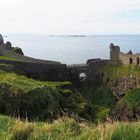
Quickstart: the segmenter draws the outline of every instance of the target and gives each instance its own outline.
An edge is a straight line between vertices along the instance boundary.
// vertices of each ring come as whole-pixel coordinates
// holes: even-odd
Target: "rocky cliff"
[[[107,65],[101,70],[99,71],[101,72],[103,77],[102,76],[102,81],[103,85],[108,87],[116,98],[118,99],[125,95],[126,91],[131,90],[135,88],[139,87],[140,83],[140,68],[137,66],[115,66]]]

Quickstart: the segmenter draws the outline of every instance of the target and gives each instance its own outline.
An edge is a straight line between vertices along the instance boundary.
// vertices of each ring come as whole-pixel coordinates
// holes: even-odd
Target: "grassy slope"
[[[19,115],[23,117],[28,117],[31,119],[49,119],[53,119],[66,113],[70,114],[73,113],[81,117],[91,119],[94,117],[93,112],[93,106],[88,103],[80,94],[74,87],[70,82],[43,82],[30,79],[24,76],[20,76],[16,74],[3,71],[1,71],[0,74],[0,112],[4,114],[13,115]]]
[[[130,123],[128,123],[118,122],[110,124],[110,123],[105,124],[101,124],[95,127],[94,125],[83,122],[82,123],[78,123],[74,120],[70,118],[65,117],[57,120],[50,124],[41,122],[38,122],[30,123],[27,121],[24,122],[17,119],[14,119],[10,117],[0,115],[0,139],[3,140],[7,139],[8,140],[35,140],[33,139],[40,140],[47,140],[45,139],[52,140],[57,140],[55,139],[62,140],[139,140],[140,138],[139,132],[140,128],[140,122],[134,123],[136,122]]]
[[[130,103],[134,106],[136,107],[140,107],[140,88],[136,88],[136,89],[128,91],[124,97],[122,99],[129,102]]]
[[[138,79],[140,78],[140,67],[138,66],[117,66],[107,65],[101,69],[101,70],[99,71],[104,73],[104,80],[109,79],[111,83],[112,81],[113,83],[118,79],[122,78],[135,77]]]
[[[27,112],[20,112],[23,116],[28,112],[33,117],[45,117],[50,115],[51,118],[61,114],[59,108],[60,107],[64,110],[72,111],[83,117],[90,118],[88,115],[93,113],[94,108],[92,108],[92,105],[89,107],[88,103],[83,99],[70,82],[43,82],[30,79],[24,76],[20,76],[13,73],[9,73],[0,71],[0,111],[7,111],[3,114],[10,114],[15,111],[15,109],[26,111]],[[4,139],[8,138],[15,139],[22,139],[26,140],[27,138],[32,139],[68,139],[87,139],[96,140],[100,139],[107,140],[118,140],[122,139],[123,140],[140,139],[139,134],[140,127],[139,122],[135,123],[119,123],[100,125],[97,127],[92,126],[85,123],[76,123],[73,119],[59,120],[51,124],[41,123],[32,123],[24,122],[17,120],[4,116],[0,116],[0,139]],[[105,87],[101,85],[96,85],[96,89],[90,86],[87,91],[87,87],[83,90],[84,94],[88,94],[90,90],[90,92],[94,105],[99,107],[99,111],[97,112],[96,116],[100,121],[109,112],[112,106],[114,106],[114,99]],[[111,67],[107,66],[103,69],[105,73],[105,78],[109,78],[113,81],[123,76],[126,77],[130,76],[132,74],[139,78],[140,68],[136,67],[121,67],[123,66],[115,67]],[[139,104],[140,89],[136,89],[131,91],[129,91],[117,104],[119,111],[122,104],[129,101],[129,108],[124,107],[120,113],[125,112],[124,108],[128,109],[129,114],[133,111],[132,106],[136,107],[137,105],[139,108]],[[4,70],[6,66],[9,72],[9,66],[3,64]]]
[[[38,81],[31,79],[28,78],[24,76],[20,76],[13,73],[1,72],[0,73],[0,79],[1,79],[0,83],[6,83],[12,85],[13,85],[21,90],[24,90],[25,92],[29,92],[29,91],[34,89],[37,88],[45,86],[53,87],[54,88],[58,86],[64,86],[72,84],[69,82],[44,82]]]
[[[80,91],[81,94],[86,98],[91,101],[94,106],[96,106],[96,120],[100,121],[104,120],[104,119],[110,112],[112,107],[115,106],[115,102],[116,102],[115,98],[112,94],[107,88],[102,85],[98,83],[95,82],[97,81],[94,81],[90,82],[84,84],[86,85],[81,86]]]
[[[0,56],[0,60],[6,60],[17,61],[16,59],[8,56]]]

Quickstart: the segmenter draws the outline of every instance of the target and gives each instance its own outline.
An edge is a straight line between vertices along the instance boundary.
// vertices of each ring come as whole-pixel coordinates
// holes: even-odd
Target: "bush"
[[[80,117],[82,117],[88,119],[93,120],[94,116],[94,107],[87,102],[73,86],[71,83],[67,82],[43,82],[37,81],[27,78],[23,76],[19,76],[15,74],[11,73],[1,72],[0,75],[0,80],[1,78],[0,85],[0,113],[6,114],[9,115],[19,116],[22,118],[36,119],[42,120],[46,120],[51,121],[59,116],[61,116],[67,114],[69,115],[74,114]]]
[[[21,48],[17,47],[13,47],[15,48],[12,48],[12,51],[19,54],[24,55],[24,54]]]
[[[115,110],[115,112],[116,116],[117,116],[121,119],[130,119],[128,120],[140,119],[140,99],[139,101],[140,97],[140,90],[138,87],[137,89],[131,90],[127,92],[126,93],[124,97],[118,101],[114,110]]]

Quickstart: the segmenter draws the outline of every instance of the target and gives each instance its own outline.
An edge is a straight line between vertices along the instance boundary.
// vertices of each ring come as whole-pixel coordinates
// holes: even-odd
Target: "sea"
[[[15,47],[21,47],[25,55],[28,56],[40,59],[58,61],[65,64],[85,64],[88,59],[97,58],[105,59],[109,59],[109,47],[110,43],[120,46],[121,50],[121,51],[127,53],[130,49],[134,53],[140,53],[140,34],[134,35],[131,34],[127,35],[39,35],[19,34],[11,34],[13,35],[8,35],[4,36],[4,40],[6,41],[10,41],[13,45]]]

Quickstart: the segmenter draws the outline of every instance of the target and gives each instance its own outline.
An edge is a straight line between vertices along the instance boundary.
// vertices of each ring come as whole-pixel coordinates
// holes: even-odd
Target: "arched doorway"
[[[129,64],[132,64],[133,63],[133,59],[131,58],[129,58]]]
[[[140,59],[138,58],[136,58],[136,62],[138,66],[140,63]]]
[[[80,81],[85,81],[86,79],[86,73],[80,73],[79,75]]]

